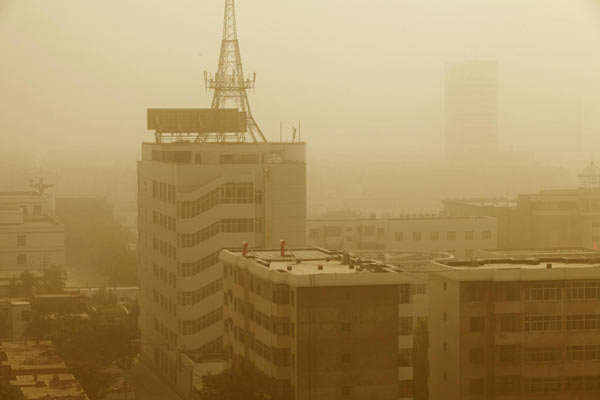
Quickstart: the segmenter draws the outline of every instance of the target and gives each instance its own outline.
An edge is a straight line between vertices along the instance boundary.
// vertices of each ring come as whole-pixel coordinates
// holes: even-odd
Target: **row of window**
[[[499,345],[494,347],[493,356],[495,362],[499,364],[518,364],[522,362],[529,363],[540,363],[570,361],[600,361],[600,345],[596,344],[590,345],[575,345],[548,347],[523,348],[519,345]],[[469,350],[469,359],[472,364],[483,364],[485,361],[485,348],[474,348]]]
[[[559,331],[564,330],[571,331],[600,330],[600,314],[584,314],[580,315],[567,315],[563,317],[562,315],[534,315],[524,316],[522,320],[522,330],[527,332]],[[499,331],[508,332],[520,331],[521,321],[521,314],[505,314],[499,316]],[[486,317],[470,317],[470,326],[469,328],[471,332],[482,332],[486,330]],[[446,316],[444,312],[444,320],[446,320]]]
[[[222,289],[222,278],[220,278],[215,281],[208,284],[192,292],[179,292],[179,298],[180,304],[184,306],[193,305],[214,294],[218,292]]]
[[[156,211],[153,211],[153,224],[159,225],[161,227],[169,231],[174,232],[176,231],[176,219]]]
[[[254,310],[254,312],[250,314],[250,319],[257,325],[261,326],[266,330],[280,336],[289,336],[291,331],[290,326],[290,321],[288,317],[282,317],[272,316],[265,314],[258,310]]]
[[[251,182],[241,182],[237,183],[226,183],[194,200],[179,202],[177,204],[177,214],[178,218],[193,218],[213,208],[220,204],[258,204],[262,203],[262,190],[254,190],[254,184]]]
[[[496,283],[484,282],[473,282],[465,283],[465,299],[468,301],[485,301],[490,300],[493,293],[493,300],[500,301],[534,301],[587,300],[600,300],[600,280],[579,280],[581,281],[523,283],[517,282],[500,282]]]
[[[594,376],[582,376],[558,377],[522,378],[519,376],[500,376],[495,378],[494,387],[487,389],[485,379],[472,379],[469,383],[469,390],[470,394],[482,394],[493,390],[495,394],[502,395],[512,395],[521,393],[542,394],[546,393],[569,392],[596,392],[600,391],[600,375]]]
[[[164,268],[156,264],[153,264],[153,273],[154,277],[155,277],[166,283],[170,286],[174,288],[176,288],[177,284],[176,279],[176,275],[169,272]]]
[[[160,304],[161,307],[173,315],[176,316],[177,310],[176,305],[175,303],[170,301],[166,296],[164,296],[156,290],[153,290],[153,299],[155,303]]]
[[[259,357],[270,363],[271,363],[278,367],[289,367],[291,363],[290,351],[289,348],[279,348],[268,345],[257,339],[249,332],[241,328],[234,327],[234,337],[237,341],[246,345]]]
[[[176,248],[168,243],[161,240],[161,239],[154,237],[153,240],[153,250],[154,250],[160,253],[164,256],[174,260],[176,259]]]
[[[192,335],[197,333],[222,320],[223,318],[223,309],[224,308],[220,307],[204,315],[197,319],[191,320],[179,320],[179,331],[182,336]]]
[[[170,184],[165,183],[153,180],[152,183],[152,197],[171,204],[175,204],[175,186]]]
[[[220,251],[216,251],[204,257],[198,261],[190,263],[178,263],[178,272],[179,276],[184,277],[191,277],[205,270],[219,262],[219,257]]]
[[[159,332],[161,336],[171,344],[175,346],[177,345],[177,335],[173,332],[168,329],[165,325],[161,323],[158,319],[154,318],[154,329],[158,332]]]
[[[240,233],[263,232],[264,219],[256,218],[232,218],[228,219],[223,219],[195,233],[189,234],[177,234],[177,246],[183,248],[191,248],[221,233]]]
[[[492,231],[488,230],[483,230],[485,231],[481,231],[481,236],[480,236],[482,240],[492,240]],[[446,240],[452,241],[457,239],[457,231],[449,231],[445,232]],[[475,231],[464,231],[463,236],[464,240],[475,240]],[[413,232],[411,237],[412,241],[422,241],[424,236],[423,232]],[[395,232],[394,237],[395,241],[405,241],[405,232]],[[440,232],[429,232],[429,240],[434,241],[440,240]]]

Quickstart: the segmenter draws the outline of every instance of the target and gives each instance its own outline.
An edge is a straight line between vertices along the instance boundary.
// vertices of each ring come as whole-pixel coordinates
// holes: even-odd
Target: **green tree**
[[[236,368],[232,368],[215,375],[209,374],[203,378],[203,385],[200,394],[200,399],[205,400],[257,400],[274,399],[270,390],[270,386],[266,377],[256,370]]]
[[[18,387],[14,386],[7,382],[0,381],[0,399],[5,400],[26,400],[22,392]]]
[[[417,325],[414,331],[413,342],[413,372],[414,376],[413,383],[413,400],[428,400],[429,398],[428,384],[429,368],[428,352],[429,344],[429,337],[428,326],[426,320],[420,320]]]

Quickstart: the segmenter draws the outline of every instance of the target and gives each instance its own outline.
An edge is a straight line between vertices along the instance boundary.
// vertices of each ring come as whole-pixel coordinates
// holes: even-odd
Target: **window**
[[[480,332],[485,330],[485,317],[471,317],[470,320],[470,332]]]
[[[565,285],[565,300],[600,300],[600,280],[592,280],[590,281],[579,281],[567,282]]]
[[[542,283],[538,284],[529,285],[524,287],[524,300],[529,301],[545,301],[562,300],[562,287],[560,284]]]
[[[557,331],[562,329],[562,316],[554,316],[526,316],[524,319],[524,331],[538,332],[541,331]]]
[[[17,257],[17,264],[22,265],[27,264],[27,255],[25,254],[18,254]]]
[[[439,240],[439,232],[430,232],[430,240],[435,241]]]
[[[402,304],[410,304],[411,302],[411,285],[409,284],[403,284],[399,285],[399,303]]]
[[[492,236],[492,232],[488,230],[484,230],[483,232],[482,230],[482,239],[485,240],[491,240]]]
[[[26,235],[17,235],[17,246],[22,247],[26,246],[27,241],[25,240],[27,239]]]
[[[396,232],[394,236],[396,242],[397,241],[403,241],[404,239],[404,233],[402,232]]]
[[[412,236],[413,241],[421,241],[422,237],[422,233],[420,232],[414,232],[413,231]]]
[[[520,345],[499,345],[495,347],[495,359],[496,363],[501,364],[509,364],[520,363]]]
[[[407,367],[412,366],[412,349],[408,348],[409,349],[400,349],[399,352],[399,366]]]
[[[351,358],[352,360],[351,354],[345,353],[347,354],[342,354],[342,362],[343,364],[347,364],[351,363]]]
[[[411,317],[403,317],[399,318],[399,334],[402,335],[411,335],[413,332],[413,318]]]
[[[520,331],[521,325],[521,314],[514,314],[502,314],[498,315],[499,321],[499,330],[502,332],[515,332]]]
[[[385,232],[383,228],[377,228],[377,237],[381,237],[380,238],[384,236],[385,234]]]
[[[317,228],[315,229],[310,229],[309,233],[310,237],[310,239],[317,239],[321,236],[320,235],[321,230]]]
[[[525,348],[523,351],[523,357],[525,362],[530,363],[537,363],[556,362],[562,360],[562,351],[561,347],[538,347],[536,348]]]
[[[485,392],[485,380],[483,379],[471,379],[469,382],[469,393],[472,394],[484,394]]]
[[[552,393],[557,392],[562,390],[562,382],[561,378],[556,378],[538,378],[524,379],[523,384],[523,389],[525,393]]]
[[[566,315],[566,329],[570,331],[595,330],[600,330],[600,314],[589,314],[587,315]]]
[[[447,240],[456,240],[456,232],[452,231],[448,231],[450,232],[447,232]]]
[[[344,323],[342,323],[341,330],[347,332],[351,332],[352,328],[352,324],[348,322]]]
[[[518,282],[496,282],[494,288],[494,297],[496,301],[516,301],[520,300],[520,287]]]
[[[600,345],[579,345],[577,346],[566,346],[565,357],[566,361],[596,361],[600,360]]]
[[[412,398],[413,396],[413,381],[411,380],[400,380],[399,382],[398,380],[399,388],[399,396],[397,397],[404,398]]]
[[[495,393],[499,395],[507,395],[516,394],[520,392],[520,376],[497,376],[495,380]]]
[[[469,350],[469,359],[470,363],[475,364],[483,364],[485,360],[485,353],[483,348],[474,348]]]
[[[351,394],[351,387],[349,386],[343,386],[341,392],[343,393],[341,394],[346,396]]]
[[[465,231],[464,234],[465,240],[473,240],[474,236],[474,232],[472,231]]]
[[[489,286],[487,282],[467,282],[464,283],[466,299],[469,301],[477,302],[478,301],[484,301],[487,299],[487,295],[489,290]]]
[[[573,376],[565,378],[565,391],[571,392],[574,391],[585,391],[598,392],[600,389],[600,376],[596,375],[597,376]]]

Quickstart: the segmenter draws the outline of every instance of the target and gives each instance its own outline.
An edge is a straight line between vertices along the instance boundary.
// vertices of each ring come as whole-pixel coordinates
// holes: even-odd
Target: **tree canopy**
[[[232,368],[215,375],[209,374],[203,378],[203,385],[199,395],[202,400],[256,400],[275,399],[269,391],[270,386],[267,378],[259,372],[251,369]]]

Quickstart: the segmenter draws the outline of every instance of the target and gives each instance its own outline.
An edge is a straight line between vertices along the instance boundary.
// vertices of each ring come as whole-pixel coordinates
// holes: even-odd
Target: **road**
[[[132,386],[136,393],[136,400],[183,400],[164,382],[148,367],[140,361],[136,360],[133,365],[125,374],[128,384]]]

